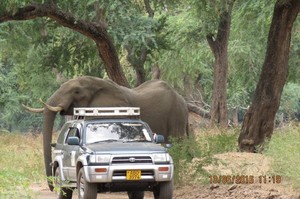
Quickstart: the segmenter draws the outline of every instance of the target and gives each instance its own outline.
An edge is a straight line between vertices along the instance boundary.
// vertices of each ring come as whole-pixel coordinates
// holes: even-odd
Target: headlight
[[[153,159],[154,163],[171,163],[172,158],[171,157],[168,153],[159,153],[157,154],[153,154]]]
[[[107,164],[110,162],[111,156],[112,155],[90,155],[89,158],[89,162],[92,163],[99,163],[104,164],[102,163]]]

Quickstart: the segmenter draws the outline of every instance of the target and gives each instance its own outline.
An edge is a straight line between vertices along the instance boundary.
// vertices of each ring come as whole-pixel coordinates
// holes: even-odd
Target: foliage
[[[292,120],[296,118],[297,114],[299,115],[300,109],[300,85],[298,84],[293,83],[289,83],[285,85],[281,98],[281,103],[279,109],[277,113],[277,118],[281,116],[284,116],[286,121]]]
[[[177,13],[168,17],[167,22],[166,38],[170,47],[170,50],[164,50],[159,52],[157,63],[162,68],[163,78],[173,84],[175,88],[183,90],[184,86],[182,81],[177,81],[184,79],[187,75],[195,81],[199,75],[202,77],[198,83],[203,87],[205,91],[204,93],[209,95],[212,84],[212,69],[211,67],[213,62],[211,54],[206,42],[205,38],[201,38],[197,33],[199,22],[197,18],[193,17],[193,10],[180,8]],[[205,100],[206,96],[204,96]]]
[[[229,98],[228,101],[228,105],[230,108],[239,107],[247,107],[250,103],[251,98],[258,80],[261,68],[263,64],[268,31],[271,21],[273,8],[273,4],[268,4],[264,1],[237,1],[233,11],[230,41],[229,44],[229,64],[228,87],[227,93]]]
[[[40,107],[41,105],[37,99],[41,98],[43,99],[51,93],[55,87],[54,87],[53,82],[55,83],[53,74],[49,71],[50,67],[43,67],[42,62],[43,60],[39,53],[40,47],[35,45],[35,43],[37,38],[35,34],[30,34],[29,28],[30,24],[20,23],[19,26],[9,32],[11,33],[5,32],[12,28],[11,24],[5,24],[0,34],[0,38],[7,38],[0,40],[1,46],[7,46],[0,49],[0,81],[2,85],[1,90],[0,105],[1,103],[1,115],[0,113],[1,122],[0,127],[13,131],[19,130],[20,131],[26,131],[30,130],[35,131],[40,131],[40,125],[42,121],[41,114],[40,116],[28,113],[22,108],[21,104],[31,104]],[[24,37],[20,37],[20,34],[24,34]],[[44,89],[50,86],[51,89]]]
[[[189,0],[189,1],[193,8],[195,8],[195,14],[196,16],[202,23],[201,27],[196,27],[200,30],[199,33],[205,36],[211,34],[216,35],[218,31],[219,23],[220,16],[221,16],[223,12],[227,12],[230,4],[234,1],[232,0],[216,0],[212,1],[200,0]]]
[[[300,73],[300,69],[299,65],[300,65],[299,59],[300,55],[300,21],[298,16],[298,21],[297,19],[294,23],[292,36],[291,40],[291,44],[290,49],[291,47],[289,62],[289,75],[288,79],[291,83],[292,82],[299,84],[300,83],[299,79]]]
[[[220,129],[212,129],[214,130],[203,129],[194,136],[196,137],[190,137],[183,140],[176,139],[172,139],[172,146],[169,150],[174,162],[175,166],[175,173],[174,175],[176,184],[191,184],[199,181],[202,183],[207,183],[208,174],[202,167],[209,164],[213,161],[213,155],[223,153],[234,151],[237,149],[236,142],[238,131],[237,129],[233,129],[228,131],[223,131]]]

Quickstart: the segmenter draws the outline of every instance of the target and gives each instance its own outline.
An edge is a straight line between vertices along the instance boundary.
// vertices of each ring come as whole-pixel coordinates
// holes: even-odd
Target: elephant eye
[[[79,91],[77,90],[76,89],[74,93],[76,94],[79,94]]]

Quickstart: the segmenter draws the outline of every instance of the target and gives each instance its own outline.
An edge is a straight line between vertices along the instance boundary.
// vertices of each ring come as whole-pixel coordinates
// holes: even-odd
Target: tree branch
[[[0,24],[7,21],[28,20],[33,19],[41,17],[48,17],[54,20],[59,23],[59,24],[77,31],[90,38],[94,40],[98,40],[95,36],[105,37],[101,32],[106,31],[102,27],[97,24],[76,19],[74,16],[69,13],[62,11],[53,4],[32,4],[21,8],[20,8],[14,13],[6,13],[0,15]]]
[[[153,18],[154,16],[154,11],[151,7],[150,2],[149,0],[144,0],[145,8],[148,14],[148,17]]]
[[[210,119],[211,117],[210,112],[203,109],[198,106],[194,105],[196,104],[188,103],[187,101],[186,105],[187,103],[188,110],[197,114],[205,118],[206,118]]]
[[[212,34],[207,34],[206,37],[208,43],[210,48],[211,48],[212,51],[214,55],[215,55],[217,51],[215,39],[214,41],[214,35]]]
[[[40,17],[48,17],[54,20],[61,25],[69,28],[78,32],[95,41],[98,48],[99,54],[103,61],[108,75],[112,80],[121,85],[125,86],[129,86],[129,85],[120,64],[117,52],[106,30],[106,27],[101,23],[95,23],[89,22],[82,20],[76,19],[71,13],[65,12],[59,9],[55,4],[51,3],[46,4],[31,4],[19,9],[14,13],[10,13],[6,12],[0,15],[0,24],[7,21],[20,20],[27,20],[34,19]]]

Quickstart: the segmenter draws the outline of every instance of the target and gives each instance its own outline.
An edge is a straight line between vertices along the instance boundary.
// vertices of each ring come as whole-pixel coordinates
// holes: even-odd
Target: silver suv
[[[166,148],[161,145],[164,141],[164,136],[153,134],[147,124],[139,119],[139,108],[127,107],[121,107],[119,108],[75,108],[74,113],[77,119],[66,122],[59,135],[56,143],[51,145],[54,146],[52,167],[55,185],[60,187],[59,198],[68,199],[72,198],[74,188],[78,188],[78,199],[97,199],[97,193],[106,192],[117,192],[124,191],[128,193],[129,199],[144,199],[144,191],[152,191],[155,199],[171,199],[173,191],[173,161]]]

